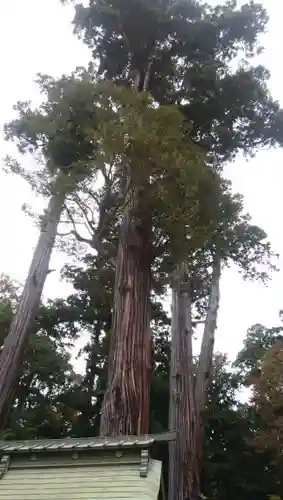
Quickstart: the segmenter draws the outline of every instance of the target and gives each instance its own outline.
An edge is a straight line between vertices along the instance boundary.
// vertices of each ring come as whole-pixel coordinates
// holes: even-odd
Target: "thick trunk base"
[[[151,368],[151,336],[150,325],[151,313],[150,308],[151,270],[150,222],[137,223],[130,210],[125,213],[121,229],[121,233],[116,264],[116,270],[114,300],[113,327],[109,361],[108,386],[103,401],[100,432],[103,436],[127,434],[137,435],[147,433],[149,425],[149,411]]]

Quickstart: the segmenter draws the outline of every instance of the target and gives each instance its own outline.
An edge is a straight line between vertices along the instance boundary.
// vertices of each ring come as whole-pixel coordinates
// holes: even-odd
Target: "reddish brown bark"
[[[22,359],[28,334],[33,323],[39,307],[43,289],[48,271],[52,251],[54,246],[56,235],[64,200],[62,196],[54,195],[51,199],[43,222],[39,238],[33,256],[28,275],[19,304],[11,325],[9,333],[4,342],[0,358],[0,428],[4,428],[13,402],[15,388],[20,372]]]
[[[133,208],[127,208],[122,223],[116,265],[116,271],[114,297],[113,326],[109,362],[108,383],[103,402],[100,431],[102,435],[132,434],[136,435],[148,433],[151,369],[150,292],[151,288],[151,261],[152,257],[151,244],[151,222],[149,218],[138,217]]]
[[[197,468],[196,451],[196,416],[192,348],[192,334],[190,313],[191,307],[185,266],[181,265],[176,271],[172,288],[172,333],[170,379],[170,403],[169,426],[170,430],[177,430],[177,440],[169,444],[169,500],[181,500],[197,498],[199,493],[199,474]]]

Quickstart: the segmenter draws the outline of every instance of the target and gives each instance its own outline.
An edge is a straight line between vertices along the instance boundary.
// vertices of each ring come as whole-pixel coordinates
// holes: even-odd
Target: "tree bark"
[[[110,351],[107,389],[103,399],[100,433],[104,436],[127,434],[139,435],[148,433],[151,371],[151,338],[150,323],[151,315],[150,304],[152,252],[151,243],[151,218],[139,213],[132,207],[128,206],[125,210],[120,231],[120,238],[116,262],[114,297],[113,326]]]
[[[207,313],[205,323],[199,360],[197,369],[195,395],[197,408],[197,440],[198,460],[200,465],[202,459],[205,417],[205,411],[207,400],[207,394],[211,381],[211,373],[213,357],[213,352],[215,337],[215,333],[217,326],[217,317],[220,299],[220,280],[221,270],[220,259],[215,259],[211,281],[211,286]]]
[[[188,278],[185,266],[183,263],[176,271],[173,281],[172,290],[172,335],[170,373],[170,399],[169,428],[177,432],[177,440],[169,444],[169,500],[181,500],[197,498],[199,493],[199,475],[195,467],[197,463],[196,459],[196,445],[195,441],[196,429],[196,416],[193,367],[192,340],[191,313],[191,304]]]
[[[197,371],[196,386],[196,395],[199,411],[203,411],[206,401],[206,393],[211,377],[211,372],[213,352],[215,337],[215,333],[217,326],[217,317],[220,299],[220,276],[221,272],[220,265],[220,260],[217,260],[214,265],[211,282],[211,286],[208,307],[205,323]]]
[[[23,355],[27,338],[31,327],[38,311],[44,286],[48,272],[51,255],[54,245],[64,201],[64,195],[53,194],[51,198],[45,215],[42,220],[42,225],[40,235],[35,249],[22,295],[16,312],[12,321],[8,336],[5,339],[0,358],[0,428],[4,429],[13,402],[15,386],[19,377]]]
[[[177,430],[177,441],[169,444],[169,500],[195,500],[200,498],[200,476],[203,447],[204,419],[204,414],[207,398],[207,392],[211,379],[211,372],[216,323],[220,297],[220,260],[216,260],[214,265],[208,306],[197,373],[195,382],[193,371],[192,336],[191,327],[191,309],[189,285],[189,281],[184,264],[177,268],[172,287],[172,333],[170,379],[170,405],[169,420],[170,430]]]
[[[151,276],[152,252],[152,223],[150,211],[142,199],[142,210],[139,201],[141,194],[137,187],[134,192],[126,194],[129,202],[125,209],[121,225],[115,272],[113,319],[113,324],[109,359],[108,378],[107,388],[103,398],[100,429],[100,435],[105,436],[126,434],[139,435],[148,433],[149,429],[150,388],[152,367],[151,358],[151,337],[150,322],[151,318],[150,297],[152,281]],[[141,72],[137,70],[133,86],[137,92],[147,92],[151,69],[150,62],[143,78]],[[132,185],[130,171],[126,177],[126,184]]]

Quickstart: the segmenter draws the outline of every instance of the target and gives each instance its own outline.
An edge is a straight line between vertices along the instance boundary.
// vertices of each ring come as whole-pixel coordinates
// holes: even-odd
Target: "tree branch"
[[[72,235],[72,230],[69,231],[64,233],[57,232],[57,236],[62,237],[64,237]]]
[[[93,218],[93,216],[92,215],[92,220],[89,219],[88,214],[88,209],[83,202],[76,193],[74,196],[74,201],[78,206],[82,212],[85,220],[85,222],[88,227],[88,229],[90,233],[95,231],[95,226]]]
[[[77,230],[76,223],[70,211],[66,205],[65,204],[65,209],[72,225],[73,226],[73,230],[71,232],[72,236],[73,234],[77,240],[82,243],[86,243],[90,245],[92,245],[92,240],[90,239],[85,238],[80,235]]]
[[[93,249],[97,251],[99,255],[106,257],[110,264],[114,267],[116,266],[116,262],[114,258],[108,255],[102,242],[102,234],[105,227],[104,220],[104,212],[102,203],[99,210],[99,219],[97,229],[94,228],[94,224],[91,228],[91,234],[92,232],[91,238],[87,238],[83,237],[80,233],[78,233],[75,220],[67,206],[65,206],[66,211],[69,218],[72,224],[73,228],[71,233],[80,243],[84,243],[90,245]]]

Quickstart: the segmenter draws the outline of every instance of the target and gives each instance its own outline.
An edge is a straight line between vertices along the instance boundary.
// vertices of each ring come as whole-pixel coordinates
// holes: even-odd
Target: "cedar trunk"
[[[169,443],[169,500],[185,500],[199,497],[199,473],[197,469],[196,451],[196,416],[193,367],[191,318],[191,303],[188,279],[185,266],[181,265],[176,271],[172,288],[172,334],[170,376],[170,403],[169,424],[170,430],[176,430],[177,434],[176,442]]]
[[[211,373],[216,325],[220,296],[219,286],[221,269],[220,260],[216,259],[213,270],[208,306],[197,372],[195,381],[193,370],[190,287],[184,264],[177,269],[175,275],[172,286],[172,334],[170,380],[170,411],[169,416],[170,430],[177,430],[177,443],[169,443],[169,500],[194,500],[200,497],[200,477],[203,448],[204,428],[205,420],[204,416],[207,400],[207,391],[211,382]]]
[[[20,373],[22,360],[27,338],[38,311],[45,282],[48,271],[51,255],[54,245],[61,214],[64,202],[64,197],[59,195],[54,194],[51,198],[45,215],[43,219],[40,235],[35,249],[22,295],[12,322],[9,333],[5,340],[0,358],[0,428],[4,428],[13,403],[15,387],[17,383]]]
[[[148,433],[151,371],[151,334],[150,327],[151,311],[150,304],[152,251],[151,246],[151,219],[137,214],[133,208],[127,207],[121,224],[120,237],[116,262],[113,321],[113,327],[111,340],[107,389],[103,399],[100,433],[104,436],[132,434],[136,435]]]

